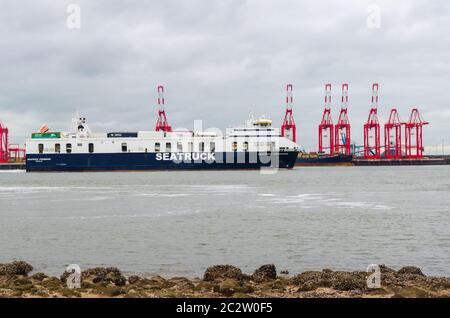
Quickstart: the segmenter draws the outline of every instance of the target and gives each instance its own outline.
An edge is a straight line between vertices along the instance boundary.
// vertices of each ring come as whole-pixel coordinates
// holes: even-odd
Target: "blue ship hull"
[[[212,158],[210,154],[202,154],[136,153],[114,153],[94,154],[90,153],[82,154],[27,154],[26,170],[30,172],[37,171],[132,171],[159,170],[176,170],[241,169],[258,169],[262,167],[276,167],[289,169],[294,167],[298,152],[286,152],[274,153],[270,155],[257,153],[238,153],[234,152],[228,153],[215,153]]]

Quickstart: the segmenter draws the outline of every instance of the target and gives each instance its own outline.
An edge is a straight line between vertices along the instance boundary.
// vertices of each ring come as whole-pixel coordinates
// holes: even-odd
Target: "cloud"
[[[294,83],[294,113],[298,126],[299,141],[304,148],[315,151],[317,147],[317,127],[323,108],[323,84],[333,82],[333,117],[337,119],[341,82],[350,83],[350,118],[353,125],[352,135],[355,141],[362,143],[362,126],[369,111],[371,82],[380,82],[380,118],[385,122],[391,107],[396,106],[405,120],[412,106],[418,106],[431,124],[424,131],[425,142],[430,145],[440,144],[443,138],[450,140],[448,120],[442,113],[448,112],[447,91],[450,74],[450,39],[448,15],[450,4],[444,0],[430,2],[418,0],[408,1],[319,1],[308,3],[292,0],[230,0],[108,1],[77,1],[81,7],[81,30],[66,29],[66,8],[71,1],[4,1],[0,18],[0,118],[10,126],[13,142],[23,142],[25,136],[47,121],[54,129],[66,130],[72,114],[78,110],[87,116],[94,130],[152,130],[156,121],[156,87],[160,82],[166,85],[169,120],[173,126],[191,128],[195,119],[204,119],[204,126],[221,128],[244,121],[250,110],[257,114],[270,115],[278,126],[283,116],[285,83]],[[374,2],[381,8],[381,29],[368,29],[366,23],[368,6]]]

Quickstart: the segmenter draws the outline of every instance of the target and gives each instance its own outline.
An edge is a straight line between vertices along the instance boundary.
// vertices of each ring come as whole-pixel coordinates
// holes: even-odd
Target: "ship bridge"
[[[280,137],[280,130],[272,127],[272,120],[264,116],[257,119],[254,119],[252,115],[250,118],[244,125],[227,129],[226,132],[227,136],[232,137]]]

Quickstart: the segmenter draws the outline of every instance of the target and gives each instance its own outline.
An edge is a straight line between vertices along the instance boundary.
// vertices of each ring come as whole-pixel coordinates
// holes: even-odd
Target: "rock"
[[[116,286],[125,286],[127,281],[118,268],[112,267],[105,268],[100,267],[89,269],[82,272],[82,280],[89,280],[93,282],[91,283],[98,284],[102,284],[106,285],[108,284],[112,284]]]
[[[395,274],[397,273],[396,270],[393,269],[383,264],[381,265],[379,265],[381,273],[384,275],[385,274]]]
[[[194,288],[195,291],[206,292],[211,292],[213,290],[214,286],[211,282],[202,281],[198,283]]]
[[[124,298],[146,298],[146,294],[141,292],[133,291],[135,290],[131,290],[127,292],[124,296]]]
[[[254,281],[258,282],[262,282],[270,280],[273,280],[277,278],[277,273],[275,265],[271,264],[267,264],[269,265],[264,265],[262,266],[253,273],[252,278]]]
[[[82,283],[84,280],[89,281],[95,284],[101,283],[105,285],[112,283],[116,286],[122,286],[126,285],[126,278],[121,274],[120,270],[114,267],[105,268],[97,267],[98,268],[88,269],[81,273],[81,277]],[[69,276],[73,273],[65,272],[61,275],[60,279],[64,284]]]
[[[23,295],[23,291],[19,290],[16,290],[11,293],[11,297],[21,297]]]
[[[331,279],[331,283],[332,287],[336,290],[343,291],[352,291],[356,290],[358,291],[362,291],[367,289],[366,273],[362,272],[350,272],[352,273],[344,272],[334,272]]]
[[[134,276],[130,276],[127,281],[120,271],[114,267],[104,268],[100,267],[86,270],[82,274],[81,289],[67,289],[65,282],[70,273],[62,273],[61,278],[49,277],[43,273],[38,273],[28,276],[33,267],[25,262],[15,262],[7,264],[0,264],[0,297],[161,297],[333,297],[349,297],[353,298],[368,297],[450,297],[450,277],[426,277],[419,268],[410,266],[401,268],[398,272],[384,265],[380,265],[382,284],[381,289],[372,290],[367,287],[367,278],[370,273],[363,271],[350,272],[326,270],[305,272],[293,277],[281,275],[277,278],[277,272],[274,265],[265,265],[260,267],[250,276],[242,273],[239,268],[228,265],[220,265],[211,267],[206,270],[203,279],[196,278],[192,279],[177,277],[166,279],[160,276],[149,278]]]
[[[32,282],[29,278],[25,277],[18,277],[20,278],[15,278],[13,281],[14,284],[17,285],[29,285],[31,286],[32,284]]]
[[[327,279],[326,274],[320,272],[308,271],[295,276],[292,280],[295,285],[299,286],[298,291],[311,291],[321,287],[331,287],[331,282]]]
[[[155,276],[145,281],[145,285],[147,286],[151,286],[153,288],[160,289],[169,288],[174,286],[174,283],[172,282],[167,281],[167,280],[160,276]]]
[[[214,292],[215,292],[227,297],[231,297],[235,292],[241,291],[241,286],[237,280],[233,279],[227,279],[214,286]]]
[[[173,284],[176,289],[181,290],[187,291],[189,290],[193,290],[195,286],[189,279],[182,277],[176,277],[169,279],[169,282]]]
[[[61,291],[61,295],[64,297],[68,298],[77,297],[81,297],[81,294],[75,290],[74,289],[64,288]]]
[[[366,273],[364,272],[340,272],[324,271],[322,272],[306,272],[296,276],[293,280],[294,284],[298,285],[299,287],[298,291],[311,291],[320,288],[332,288],[339,291],[362,290],[367,290]]]
[[[246,294],[251,294],[255,292],[255,288],[252,285],[248,284],[244,284],[241,289],[238,290],[238,292]]]
[[[136,276],[129,278],[129,282],[132,286],[147,290],[148,291],[159,291],[161,290],[170,288],[176,285],[175,283],[167,280],[160,276],[156,276],[149,278],[143,278]]]
[[[281,291],[281,292],[285,290],[288,284],[288,280],[282,279],[278,279],[274,280],[270,280],[263,283],[264,284],[258,283],[260,284],[259,287],[266,291]]]
[[[450,292],[450,278],[440,277],[442,278],[429,278],[429,287],[434,289],[437,290],[446,290]]]
[[[20,278],[16,278],[12,280],[10,286],[9,286],[12,290],[16,290],[21,291],[25,294],[31,294],[38,290],[37,288],[28,277],[20,277]]]
[[[39,284],[42,286],[50,290],[54,291],[59,289],[66,285],[59,279],[56,277],[48,277],[50,278],[46,278]]]
[[[149,279],[150,283],[154,283],[162,285],[167,285],[167,280],[162,277],[158,275],[159,276],[154,276]]]
[[[125,286],[127,282],[126,278],[124,276],[120,276],[115,278],[111,281],[113,282],[115,286]]]
[[[1,275],[8,276],[13,276],[18,275],[27,276],[29,272],[33,271],[33,267],[29,264],[23,261],[13,261],[15,262],[4,264],[0,264],[0,277]]]
[[[125,286],[127,281],[126,279],[120,272],[112,271],[113,272],[108,272],[105,276],[101,275],[102,276],[97,276],[97,281],[99,278],[101,283],[102,282],[112,283],[116,286]]]
[[[38,281],[42,281],[46,278],[47,278],[49,277],[45,274],[41,272],[40,272],[33,274],[31,277],[31,279]]]
[[[106,276],[100,275],[96,276],[95,275],[92,279],[92,281],[95,285],[96,284],[104,282],[108,282],[106,280]]]
[[[45,298],[49,297],[49,294],[42,290],[37,290],[34,294],[35,296]]]
[[[115,297],[125,294],[125,290],[124,290],[121,288],[112,286],[109,287],[100,287],[97,289],[101,294],[106,296],[109,297]]]
[[[394,298],[428,298],[432,297],[432,294],[428,291],[425,290],[421,288],[413,287],[404,287],[392,296]]]
[[[101,267],[98,267],[94,268],[88,269],[82,272],[82,277],[85,278],[92,278],[97,276],[100,277],[105,276],[109,274],[116,275],[116,276],[121,275],[121,273],[119,269],[115,267],[106,267],[108,268]]]
[[[412,275],[421,276],[425,277],[425,276],[421,270],[420,268],[412,266],[407,266],[402,268],[396,273],[399,275]]]
[[[241,269],[238,268],[231,265],[217,265],[208,268],[205,273],[204,276],[203,280],[206,281],[210,281],[221,280],[230,279],[241,280],[243,279],[243,275]]]
[[[60,281],[64,283],[64,285],[67,281],[67,278],[73,273],[70,273],[66,271],[62,274],[61,273],[60,280]]]
[[[141,278],[139,276],[133,275],[129,277],[128,280],[129,284],[135,284],[140,282],[141,280]]]
[[[397,271],[383,264],[379,265],[381,274],[381,284],[382,286],[395,285],[399,284],[399,281],[397,277]],[[369,276],[372,273],[368,273]]]
[[[81,288],[84,289],[90,289],[95,288],[95,285],[92,283],[84,281],[82,281],[81,284]]]
[[[297,292],[308,292],[313,291],[321,287],[321,286],[316,283],[317,282],[306,281],[300,284],[297,290]]]

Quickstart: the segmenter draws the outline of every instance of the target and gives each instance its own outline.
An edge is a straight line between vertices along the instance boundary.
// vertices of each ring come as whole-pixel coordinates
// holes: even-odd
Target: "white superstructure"
[[[27,154],[84,153],[114,153],[129,152],[133,153],[182,152],[188,153],[197,152],[275,152],[280,150],[298,150],[298,145],[286,138],[280,137],[280,130],[272,127],[272,121],[264,118],[248,120],[245,125],[226,129],[225,137],[216,132],[202,132],[180,131],[168,132],[158,131],[142,131],[134,133],[117,132],[109,133],[93,133],[87,124],[86,118],[79,116],[73,119],[70,132],[58,133],[60,138],[29,138],[26,142]]]

